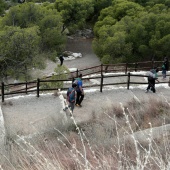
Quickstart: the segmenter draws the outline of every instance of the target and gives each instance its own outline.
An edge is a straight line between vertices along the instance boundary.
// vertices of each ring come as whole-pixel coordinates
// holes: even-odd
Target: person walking
[[[72,87],[68,88],[67,93],[67,100],[69,104],[68,103],[68,108],[67,106],[62,110],[66,111],[69,107],[72,112],[72,114],[74,109],[76,98],[76,89],[77,85],[76,84],[72,84]]]
[[[82,83],[82,74],[80,74],[78,78],[76,78],[74,82],[73,83],[73,84],[77,84],[76,93],[77,91],[76,105],[76,106],[81,107],[83,106],[81,104],[84,98],[83,81]]]
[[[64,59],[62,55],[59,56],[60,62],[60,66],[64,65],[63,64]]]
[[[169,62],[167,57],[165,57],[164,60],[162,67],[162,74],[164,80],[166,77],[166,73],[169,69]]]
[[[163,62],[162,67],[162,78],[165,79],[166,77],[166,69],[165,62]]]
[[[159,72],[158,68],[153,68],[155,69],[152,69],[147,73],[148,77],[148,86],[145,92],[147,93],[149,90],[153,91],[154,94],[156,92],[155,87],[155,81],[158,81],[159,82],[157,73]]]

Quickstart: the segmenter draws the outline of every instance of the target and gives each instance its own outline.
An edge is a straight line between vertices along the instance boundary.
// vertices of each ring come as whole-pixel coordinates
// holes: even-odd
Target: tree
[[[62,32],[64,32],[66,28],[71,32],[75,32],[78,28],[83,28],[86,22],[86,19],[92,14],[94,9],[93,6],[92,0],[56,0],[55,4],[55,8],[59,11],[63,19],[63,23],[64,21]]]
[[[61,34],[61,30],[62,26],[61,17],[58,15],[46,15],[40,22],[39,20],[40,31],[41,29],[42,45],[42,49],[49,51],[49,50],[53,51],[55,50],[59,52],[57,53],[63,52],[61,51],[65,48],[64,47],[66,40],[66,38],[64,34]]]
[[[24,4],[11,7],[7,14],[4,16],[3,20],[3,24],[9,26],[17,26],[23,28],[31,27],[32,26],[37,25],[38,21],[42,19],[43,18],[45,14],[42,7],[33,3],[24,3]]]
[[[21,78],[24,74],[24,79],[27,80],[29,79],[29,74],[28,70],[33,68],[34,67],[40,67],[42,63],[44,60],[41,58],[37,58],[36,56],[38,53],[39,45],[40,41],[40,37],[39,36],[38,37],[39,31],[38,27],[33,27],[29,28],[21,29],[18,27],[6,27],[4,31],[0,31],[0,65],[3,69],[4,70],[6,75],[8,74],[12,75],[15,79]]]
[[[7,6],[4,0],[0,0],[0,15],[4,14],[5,10]]]
[[[91,21],[96,22],[100,14],[101,10],[106,8],[112,5],[112,0],[93,0],[94,7],[94,11],[91,15],[89,19],[90,21],[93,20]]]
[[[123,61],[128,60],[132,54],[133,49],[132,51],[133,44],[129,41],[128,40],[128,35],[130,31],[130,27],[133,27],[128,23],[133,23],[132,20],[137,15],[142,11],[143,11],[143,7],[139,5],[132,2],[126,1],[121,1],[117,0],[113,2],[112,6],[106,8],[101,11],[101,15],[99,17],[99,21],[95,24],[94,31],[96,38],[93,43],[93,48],[96,53],[103,62],[108,62],[108,59],[110,63]],[[127,19],[123,21],[125,17],[129,16],[128,21]]]
[[[155,5],[156,4],[164,4],[169,7],[170,7],[170,0],[130,0],[141,5],[151,7]]]
[[[103,20],[106,16],[111,16],[115,19],[119,21],[124,17],[127,16],[135,17],[136,15],[144,10],[144,8],[140,5],[136,3],[123,0],[119,1],[121,0],[115,0],[113,4],[109,7],[102,10],[100,15],[99,17],[99,21]]]
[[[144,8],[139,6],[134,3],[122,0],[115,0],[112,6],[102,10],[100,15],[99,20],[95,25],[94,30],[96,37],[93,43],[93,48],[95,52],[104,63],[110,61],[111,64],[116,58],[116,61],[139,61],[149,59],[162,59],[162,57],[169,54],[168,46],[169,44],[168,38],[170,33],[170,16],[169,9],[166,5],[162,4],[156,4],[149,8],[148,7]],[[129,4],[126,7],[125,4]],[[115,36],[119,34],[119,37]],[[113,46],[113,49],[110,47]]]
[[[69,71],[66,67],[67,66],[61,65],[63,66],[58,65],[57,66],[54,70],[55,74],[52,75],[51,80],[55,80],[68,79]],[[40,83],[42,84],[41,88],[43,89],[44,88],[59,88],[59,89],[63,87],[64,83],[63,81],[55,81],[57,82]]]
[[[127,57],[131,55],[132,47],[131,49],[131,44],[126,42],[126,32],[122,29],[119,28],[119,32],[117,29],[118,27],[114,26],[104,26],[100,29],[99,33],[100,37],[99,38],[94,40],[93,44],[93,48],[94,50],[101,59],[102,62],[105,63],[112,63],[119,62],[125,60],[127,60]]]
[[[21,28],[27,28],[35,26],[39,26],[40,30],[39,34],[41,37],[41,50],[44,51],[56,51],[59,53],[63,50],[65,43],[65,34],[61,34],[62,26],[63,24],[62,19],[60,15],[57,11],[56,9],[48,8],[50,6],[46,5],[37,5],[33,3],[24,3],[24,4],[12,7],[9,11],[4,17],[1,22],[2,22],[3,26],[17,26]]]

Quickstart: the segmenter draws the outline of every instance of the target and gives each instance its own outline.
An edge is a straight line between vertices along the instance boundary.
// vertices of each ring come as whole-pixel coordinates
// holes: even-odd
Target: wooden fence
[[[106,73],[113,72],[124,72],[126,74],[127,72],[138,71],[146,71],[152,69],[150,68],[158,67],[161,71],[161,68],[163,61],[146,61],[144,62],[127,63],[113,64],[103,64],[96,66],[88,68],[82,69],[77,69],[76,71],[72,72],[71,72],[73,76],[77,77],[80,73],[84,76],[97,73],[104,72],[108,72]]]
[[[64,87],[60,89],[62,90],[66,90],[72,84],[72,80],[71,79],[53,80],[44,80],[38,79],[35,81],[20,83],[11,84],[5,85],[2,81],[1,88],[1,92],[2,102],[4,102],[5,96],[9,95],[7,96],[15,95],[23,93],[23,94],[34,93],[35,93],[38,98],[40,96],[40,92],[45,91],[51,91],[58,90],[58,88],[42,88],[42,84],[44,83],[55,82],[62,82],[64,83]],[[83,78],[83,81],[88,81],[91,79],[96,79],[100,80],[100,84],[95,84],[82,86],[85,88],[99,87],[100,88],[100,92],[102,92],[104,86],[125,85],[128,90],[131,84],[147,84],[147,82],[135,82],[131,81],[131,78],[134,77],[148,77],[145,75],[137,74],[133,74],[129,72],[124,74],[108,75],[104,74],[103,70],[101,69],[99,75],[94,77],[88,78]],[[127,81],[115,83],[114,80],[114,78],[121,78],[119,77],[124,77],[128,80]],[[108,79],[106,78],[112,78],[112,82],[110,83],[104,83],[104,79]],[[168,83],[170,87],[170,78],[169,80],[161,82],[159,83]],[[170,75],[167,75],[168,78]]]
[[[0,88],[1,88],[1,92],[2,102],[4,101],[6,95],[16,95],[21,93],[25,94],[32,93],[36,93],[37,97],[39,97],[41,91],[49,91],[58,90],[58,88],[52,88],[48,89],[46,88],[42,88],[42,84],[44,83],[55,82],[63,82],[64,85],[65,84],[70,84],[68,83],[64,83],[65,82],[71,82],[73,78],[77,77],[80,73],[84,76],[85,76],[98,73],[101,76],[98,76],[90,78],[85,78],[82,80],[99,79],[100,79],[100,85],[97,84],[84,86],[84,88],[96,87],[100,87],[100,91],[101,93],[104,86],[113,85],[118,85],[125,84],[127,85],[127,89],[129,89],[130,84],[148,84],[146,83],[136,82],[132,82],[130,81],[130,77],[134,76],[143,77],[147,77],[144,75],[135,75],[130,73],[130,72],[135,71],[140,71],[149,70],[152,68],[156,67],[161,68],[163,61],[147,61],[143,62],[129,63],[111,64],[107,64],[109,65],[103,64],[88,68],[82,69],[78,69],[75,71],[70,72],[69,76],[68,74],[68,79],[62,80],[50,80],[51,76],[49,76],[44,79],[39,79],[28,82],[17,83],[11,84],[6,84],[2,81]],[[108,78],[112,78],[121,77],[127,77],[127,82],[111,83],[104,83],[104,79]],[[104,73],[112,73],[114,72],[123,72],[126,74],[120,74],[109,76],[104,75]],[[64,86],[61,90],[64,90],[68,88],[68,86]],[[169,83],[169,81],[165,81],[167,82],[161,82],[164,83]]]

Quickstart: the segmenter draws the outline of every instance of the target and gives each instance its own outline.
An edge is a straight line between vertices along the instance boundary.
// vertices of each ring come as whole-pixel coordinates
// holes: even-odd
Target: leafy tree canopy
[[[123,61],[138,61],[154,57],[157,59],[162,59],[164,55],[169,55],[170,52],[167,50],[169,45],[168,38],[170,34],[169,23],[170,19],[170,15],[169,8],[164,4],[154,4],[151,8],[143,7],[138,4],[124,0],[115,0],[112,6],[109,7],[102,10],[100,15],[99,20],[95,25],[94,30],[96,37],[93,43],[93,48],[95,52],[101,59],[105,63],[110,63]]]
[[[39,67],[40,65],[40,61],[44,61],[41,59],[35,58],[38,53],[40,37],[39,36],[39,31],[38,27],[34,27],[22,29],[18,27],[5,27],[4,31],[0,31],[0,61],[1,69],[4,71],[0,74],[3,74],[2,77],[9,74],[16,78],[18,78],[23,75],[27,76],[25,77],[27,80],[28,76],[28,69],[32,68],[33,67]]]
[[[146,6],[152,7],[157,4],[163,4],[169,7],[170,7],[170,0],[129,0],[132,1],[141,5]]]
[[[3,75],[6,74],[12,74],[17,77],[15,74],[24,73],[22,74],[27,74],[28,68],[41,66],[45,65],[41,62],[36,62],[45,60],[42,58],[38,58],[42,52],[48,53],[48,52],[52,53],[56,53],[56,55],[61,52],[64,48],[66,38],[64,34],[61,33],[63,23],[60,15],[56,9],[52,8],[48,5],[39,5],[32,3],[24,3],[19,5],[11,7],[9,11],[5,16],[0,18],[1,44],[1,50],[0,54],[1,62],[0,64],[4,71]],[[50,55],[49,59],[55,60],[56,56]],[[12,71],[16,69],[16,68],[20,68],[19,72]],[[33,60],[36,59],[38,61]]]
[[[7,6],[4,0],[0,0],[0,15],[4,14],[5,10]]]
[[[86,19],[93,13],[94,9],[93,5],[92,0],[56,0],[55,4],[55,8],[59,11],[63,19],[64,24],[63,25],[63,32],[66,28],[71,32],[73,32],[79,28],[83,28],[86,22]]]
[[[41,48],[44,52],[44,50],[48,51],[53,50],[59,50],[60,53],[62,49],[63,49],[65,41],[65,35],[61,33],[63,22],[62,24],[62,19],[60,15],[57,11],[56,9],[51,8],[47,5],[37,5],[33,3],[23,3],[23,4],[15,6],[10,8],[9,12],[2,18],[1,22],[3,26],[16,26],[22,28],[28,28],[34,26],[39,26],[40,30],[41,42]]]

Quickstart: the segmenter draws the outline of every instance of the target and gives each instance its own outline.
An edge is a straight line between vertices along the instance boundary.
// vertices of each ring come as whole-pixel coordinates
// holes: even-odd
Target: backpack
[[[80,78],[76,78],[73,82],[72,84],[76,84],[76,91],[79,91],[80,90],[79,87],[82,81]]]
[[[150,70],[148,73],[147,71],[147,76],[150,76],[148,78],[150,79],[148,80],[157,79],[157,72],[156,74],[155,69]]]
[[[75,79],[73,82],[74,85],[75,83],[78,87],[78,79]]]
[[[73,88],[69,88],[67,92],[68,101],[72,103],[76,102],[75,101],[75,89]]]
[[[163,64],[162,67],[163,70],[167,69],[165,68],[165,64]]]

